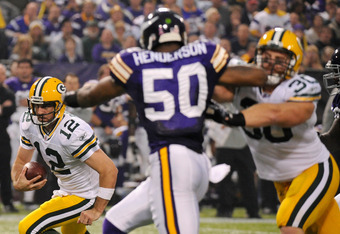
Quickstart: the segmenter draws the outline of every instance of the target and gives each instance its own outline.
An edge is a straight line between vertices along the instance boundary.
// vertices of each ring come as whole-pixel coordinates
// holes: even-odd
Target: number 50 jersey
[[[317,101],[321,98],[321,87],[318,81],[311,77],[306,75],[296,75],[291,79],[283,81],[270,95],[262,92],[261,88],[255,87],[242,87],[236,90],[234,104],[239,110],[244,109],[258,103],[273,103],[296,102],[313,102],[315,107],[314,111],[310,118],[304,123],[288,128],[284,128],[277,126],[269,126],[258,128],[243,128],[255,162],[260,178],[275,181],[287,181],[294,178],[306,169],[317,163],[322,162],[329,157],[329,152],[321,142],[314,128],[317,119],[316,112]]]
[[[219,78],[226,68],[228,61],[228,55],[226,51],[218,45],[212,44],[208,42],[194,42],[182,47],[178,50],[170,53],[157,52],[135,48],[123,51],[111,60],[110,64],[111,76],[125,88],[128,94],[132,97],[135,102],[141,123],[147,131],[151,150],[153,152],[165,145],[174,144],[180,144],[199,152],[202,151],[202,142],[203,140],[202,131],[206,106],[212,95],[214,87]]]
[[[57,120],[58,122],[51,133],[46,133],[42,127],[32,123],[29,113],[25,112],[22,116],[20,121],[21,139],[20,144],[23,148],[28,150],[36,148],[39,153],[58,179],[60,190],[88,199],[92,199],[96,197],[99,184],[99,176],[97,172],[83,162],[90,157],[93,153],[99,149],[97,138],[89,125],[81,119],[66,112],[62,118]]]

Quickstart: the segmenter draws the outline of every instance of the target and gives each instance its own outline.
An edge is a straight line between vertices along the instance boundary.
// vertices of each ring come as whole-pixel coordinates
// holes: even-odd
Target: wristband
[[[99,197],[106,200],[111,200],[112,195],[113,196],[115,189],[111,188],[107,188],[99,187],[97,195]]]
[[[231,114],[230,112],[229,116],[229,120],[226,121],[228,125],[233,126],[241,126],[241,127],[245,126],[246,122],[245,124],[245,119],[243,114],[241,113],[235,114]]]
[[[68,92],[64,97],[64,102],[67,106],[74,107],[80,107],[79,102],[78,104],[77,93],[76,91],[71,91],[73,92]]]

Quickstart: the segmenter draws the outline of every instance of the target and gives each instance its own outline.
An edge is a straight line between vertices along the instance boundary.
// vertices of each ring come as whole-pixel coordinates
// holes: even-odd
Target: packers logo
[[[64,94],[66,91],[66,86],[65,88],[64,84],[59,83],[57,86],[57,91],[62,94]]]

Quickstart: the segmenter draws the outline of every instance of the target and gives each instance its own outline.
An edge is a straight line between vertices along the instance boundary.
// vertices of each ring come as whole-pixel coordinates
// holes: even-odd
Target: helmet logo
[[[65,88],[64,84],[59,83],[57,86],[57,91],[62,94],[64,94],[66,91],[66,86]]]

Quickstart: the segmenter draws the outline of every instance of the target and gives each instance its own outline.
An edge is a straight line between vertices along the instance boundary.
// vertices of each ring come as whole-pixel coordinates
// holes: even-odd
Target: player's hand
[[[245,119],[242,113],[230,113],[220,104],[213,100],[210,100],[210,102],[206,111],[206,118],[214,120],[216,122],[229,126],[245,126]]]
[[[226,117],[230,116],[228,114],[228,113],[222,105],[211,99],[208,105],[206,112],[206,118],[214,120],[215,122],[227,125],[226,121]]]
[[[77,223],[81,223],[87,225],[92,225],[93,222],[99,219],[102,213],[94,208],[87,210],[81,212],[80,216],[77,222]]]
[[[46,183],[47,181],[47,179],[45,179],[39,182],[36,182],[42,177],[39,175],[28,181],[25,175],[25,174],[27,170],[27,167],[23,167],[23,169],[20,174],[17,180],[15,181],[13,181],[13,186],[16,190],[21,191],[29,191],[41,189]]]
[[[333,100],[332,104],[331,109],[334,115],[334,118],[339,119],[340,115],[340,94],[338,94],[340,93],[336,94]]]

